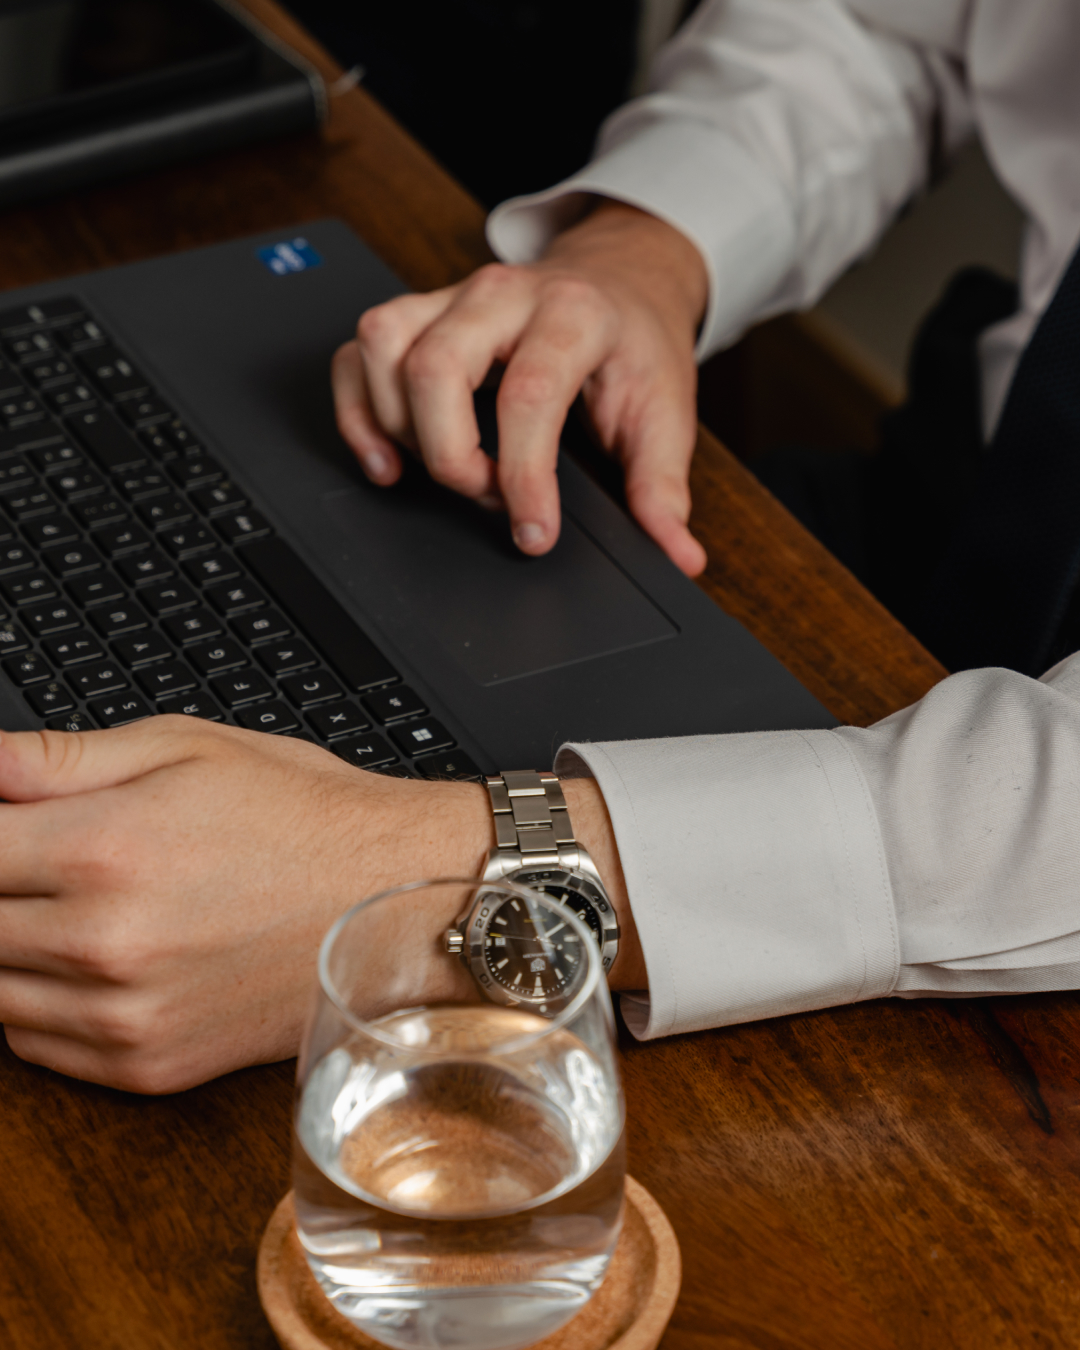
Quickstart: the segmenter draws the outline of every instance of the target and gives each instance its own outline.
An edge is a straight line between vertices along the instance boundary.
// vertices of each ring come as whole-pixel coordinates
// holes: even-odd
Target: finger
[[[549,288],[543,305],[527,329],[507,365],[498,394],[499,453],[498,480],[510,514],[516,544],[526,554],[539,555],[551,550],[559,535],[559,501],[556,473],[559,439],[569,408],[587,378],[609,356],[617,336],[611,312],[597,302],[591,289],[572,282]]]
[[[125,991],[113,990],[34,969],[16,969],[0,967],[0,1021],[6,1026],[67,1037],[88,1043],[122,1046],[130,1043],[129,1022],[120,1015]]]
[[[534,315],[539,291],[536,275],[523,270],[495,266],[481,270],[462,288],[453,305],[417,341],[405,362],[406,390],[418,441],[428,469],[439,482],[471,498],[495,498],[498,494],[497,472],[493,461],[482,451],[472,396],[497,360],[506,360]]]
[[[677,399],[654,397],[640,416],[624,433],[622,455],[626,468],[625,488],[628,506],[632,514],[675,564],[690,577],[700,575],[707,562],[705,550],[689,531],[687,524],[691,508],[689,470],[696,438],[696,421],[687,416]]]
[[[115,730],[70,733],[57,731],[21,732],[0,732],[0,797],[10,802],[29,802],[86,792],[123,783],[163,767],[201,756],[209,741],[229,732],[180,715],[155,717]]]
[[[368,399],[376,422],[384,434],[415,449],[416,439],[409,402],[405,389],[403,367],[406,357],[421,336],[452,304],[461,286],[455,286],[423,294],[407,295],[368,310],[360,318],[357,328],[357,347],[363,367]]]
[[[353,340],[337,350],[331,364],[331,380],[338,428],[343,438],[356,455],[369,479],[383,486],[389,486],[399,478],[402,467],[398,450],[378,424],[370,404],[362,357],[357,342]]]

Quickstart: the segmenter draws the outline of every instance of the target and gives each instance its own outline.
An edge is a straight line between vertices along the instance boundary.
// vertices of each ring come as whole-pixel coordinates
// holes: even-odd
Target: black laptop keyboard
[[[80,302],[64,298],[0,313],[0,657],[4,671],[45,727],[68,730],[117,727],[159,713],[180,713],[320,743],[351,764],[403,776],[475,778],[479,772],[417,695],[265,518]]]

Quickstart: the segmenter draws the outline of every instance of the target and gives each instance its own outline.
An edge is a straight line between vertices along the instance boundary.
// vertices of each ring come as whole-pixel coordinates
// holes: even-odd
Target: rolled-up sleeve
[[[556,765],[560,772],[588,772],[597,780],[608,806],[647,967],[649,991],[624,996],[624,1013],[635,1035],[648,1038],[882,996],[967,995],[1080,987],[1080,656],[1074,656],[1037,681],[1003,670],[970,671],[950,677],[914,706],[867,729],[749,734],[564,746]]]
[[[710,277],[710,299],[698,346],[700,358],[735,340],[747,325],[776,312],[812,304],[843,268],[868,248],[899,207],[926,179],[932,125],[941,101],[934,63],[916,45],[866,23],[840,0],[708,0],[660,54],[652,73],[652,92],[621,107],[602,127],[594,160],[574,177],[548,191],[501,204],[489,217],[488,236],[494,250],[506,262],[536,259],[552,237],[584,211],[590,193],[639,206],[678,228],[698,247]]]

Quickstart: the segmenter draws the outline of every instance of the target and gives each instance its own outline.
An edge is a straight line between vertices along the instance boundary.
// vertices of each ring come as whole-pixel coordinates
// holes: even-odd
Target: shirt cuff
[[[634,1035],[647,1039],[884,996],[894,992],[900,972],[900,952],[892,894],[876,815],[863,774],[842,739],[827,731],[756,733],[563,746],[555,772],[572,774],[583,765],[599,784],[611,819],[648,973],[649,993],[623,995],[623,1014]]]
[[[682,232],[700,251],[709,277],[709,302],[696,349],[699,361],[737,339],[749,324],[792,304],[782,290],[795,248],[795,221],[782,187],[756,164],[747,151],[715,126],[693,118],[664,113],[664,95],[654,95],[648,108],[621,122],[597,158],[565,182],[540,193],[514,198],[497,206],[487,220],[487,238],[495,254],[504,262],[523,263],[538,259],[555,236],[587,212],[589,194],[613,198],[648,212]]]

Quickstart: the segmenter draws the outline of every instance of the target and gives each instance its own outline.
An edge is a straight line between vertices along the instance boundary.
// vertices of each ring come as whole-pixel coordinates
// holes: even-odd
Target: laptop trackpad
[[[527,558],[513,547],[505,517],[484,512],[418,475],[407,475],[408,480],[389,490],[352,488],[324,495],[323,506],[340,535],[337,542],[347,557],[339,575],[362,578],[364,604],[389,628],[423,628],[478,684],[493,685],[677,636],[678,630],[578,523],[564,513],[561,537],[553,552],[541,558]]]

